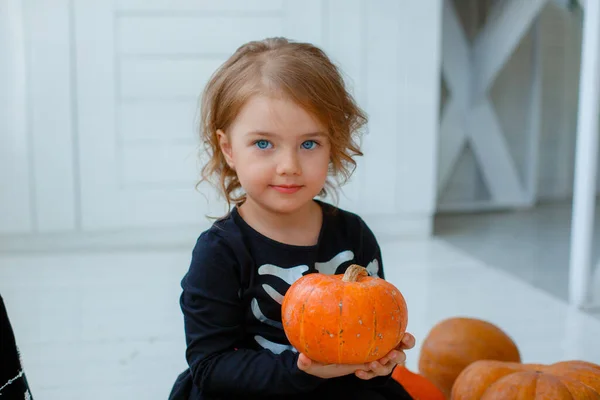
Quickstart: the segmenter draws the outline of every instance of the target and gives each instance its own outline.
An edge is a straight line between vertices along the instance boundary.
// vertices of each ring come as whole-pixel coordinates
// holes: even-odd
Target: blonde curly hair
[[[362,128],[367,122],[367,116],[348,92],[339,70],[323,51],[311,44],[291,41],[285,38],[268,38],[261,41],[251,41],[239,47],[233,55],[216,70],[207,84],[201,98],[200,136],[204,151],[209,158],[201,172],[202,177],[198,184],[207,181],[214,184],[227,201],[228,205],[234,204],[239,205],[244,202],[245,196],[235,171],[229,167],[221,151],[217,131],[226,132],[250,97],[257,94],[271,94],[275,92],[286,96],[314,116],[327,130],[331,144],[330,165],[330,176],[334,177],[340,185],[347,181],[357,166],[353,156],[363,156],[358,141]],[[324,187],[319,195],[326,197],[328,192]],[[328,180],[328,186],[334,188],[333,184]]]

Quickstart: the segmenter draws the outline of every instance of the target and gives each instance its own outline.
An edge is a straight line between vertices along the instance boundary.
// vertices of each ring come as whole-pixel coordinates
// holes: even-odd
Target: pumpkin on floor
[[[521,362],[520,356],[517,346],[509,336],[494,324],[475,318],[456,317],[444,320],[435,325],[424,340],[421,348],[419,360],[419,372],[442,390],[446,397],[450,397],[452,386],[459,374],[470,364],[475,361],[487,359],[491,360]]]
[[[430,381],[421,375],[411,371],[403,365],[399,365],[394,368],[392,375],[392,378],[403,386],[405,390],[409,393],[414,400],[445,400],[446,398],[442,392]]]
[[[471,364],[459,375],[452,389],[452,400],[469,400],[473,399],[490,400],[512,400],[523,399],[534,400],[538,399],[587,400],[600,399],[600,365],[579,361],[566,361],[549,365],[527,364],[486,360],[482,360]]]
[[[316,273],[305,275],[292,284],[286,293],[282,305],[282,322],[285,333],[292,346],[311,359],[320,363],[357,364],[378,360],[399,345],[407,326],[407,307],[404,297],[394,285],[378,277],[370,277],[365,267],[353,264],[346,270],[345,274],[331,275]]]

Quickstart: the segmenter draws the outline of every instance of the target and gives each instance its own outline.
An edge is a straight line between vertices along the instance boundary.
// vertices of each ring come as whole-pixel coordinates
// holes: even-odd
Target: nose
[[[299,157],[295,149],[288,149],[281,152],[278,160],[276,173],[280,175],[301,175],[301,166],[300,162]]]

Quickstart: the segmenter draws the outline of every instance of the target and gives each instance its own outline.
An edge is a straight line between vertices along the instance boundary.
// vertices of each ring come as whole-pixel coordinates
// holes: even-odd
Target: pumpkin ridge
[[[598,395],[597,397],[600,398],[600,395],[595,388],[590,386],[584,382],[570,376],[562,375],[557,375],[556,373],[550,372],[548,373],[554,376],[557,376],[559,381],[573,397],[574,399],[577,398],[577,393],[575,393],[571,390],[572,386],[567,385],[563,383],[563,381],[567,382],[571,382],[573,384],[582,386],[586,388],[591,392]]]
[[[306,304],[315,290],[318,285],[314,285],[306,297],[305,301],[302,304],[301,312],[300,325],[300,336],[299,334],[300,343],[304,343],[304,353],[306,356],[308,352],[307,349],[307,342],[305,341],[304,334],[304,319]]]
[[[404,335],[404,332],[406,328],[402,326],[402,322],[400,318],[398,321],[398,332],[396,336],[396,345],[400,344],[401,341]],[[392,288],[391,296],[394,302],[397,307],[397,311],[401,309],[400,305],[394,293],[394,291]]]
[[[372,307],[373,317],[373,335],[372,342],[367,353],[366,357],[369,358],[370,355],[373,348],[376,344],[377,330],[377,313],[374,307],[375,303],[370,301],[372,300],[369,297],[369,304],[372,304],[373,308]]]
[[[373,320],[373,325],[374,325],[373,329],[374,331],[373,336],[374,336],[364,358],[365,359],[369,359],[370,357],[371,351],[373,348],[375,341],[375,337],[376,319],[376,315]],[[372,305],[373,303],[368,295],[369,291],[364,291],[367,296],[367,304],[368,304]],[[375,311],[373,308],[373,312],[375,315]],[[362,319],[362,316],[359,318]]]
[[[540,374],[536,371],[532,371],[533,375],[534,373],[535,378],[533,381],[534,389],[533,387],[533,392],[537,398],[538,392],[538,388],[541,389],[541,388],[538,384],[540,380]],[[516,373],[520,373],[522,372],[518,372]]]
[[[558,383],[559,384],[563,387],[564,387],[567,392],[575,399],[577,394],[570,390],[570,387],[561,382],[559,378],[558,380],[557,379]],[[560,377],[563,379],[570,379],[567,377]],[[580,382],[574,381],[577,383],[579,383]]]
[[[344,340],[343,342],[342,335],[343,330],[342,328],[343,316],[342,312],[346,297],[346,291],[349,285],[343,285],[343,290],[341,298],[339,305],[339,311],[340,311],[338,323],[338,363],[342,364],[342,359]]]
[[[600,399],[600,391],[595,387],[591,386],[587,383],[582,381],[577,381],[581,384],[587,387],[595,393],[597,393],[599,396]]]
[[[551,373],[547,373],[559,384],[571,395],[574,400],[580,398],[581,393],[577,391],[572,391],[576,389],[577,386],[581,386],[583,389],[587,389],[591,393],[598,394],[595,390],[584,383],[578,380],[568,376],[558,375]],[[564,383],[569,381],[570,385]]]
[[[596,374],[600,373],[600,366],[587,362],[576,360],[578,361],[564,361],[552,364],[546,367],[545,370],[555,375],[559,374],[561,376],[568,377],[576,380],[590,389],[600,396],[600,375],[598,379],[590,378],[587,374],[589,372]],[[586,379],[578,378],[574,377],[571,371],[574,373],[579,372],[584,372],[586,376]],[[568,371],[560,370],[565,367],[569,368],[566,370]]]

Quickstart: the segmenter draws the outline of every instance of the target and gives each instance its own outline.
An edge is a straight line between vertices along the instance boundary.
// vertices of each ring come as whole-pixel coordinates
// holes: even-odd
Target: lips
[[[300,190],[302,187],[301,185],[271,185],[272,188],[281,193],[287,194],[291,194],[296,192]]]

